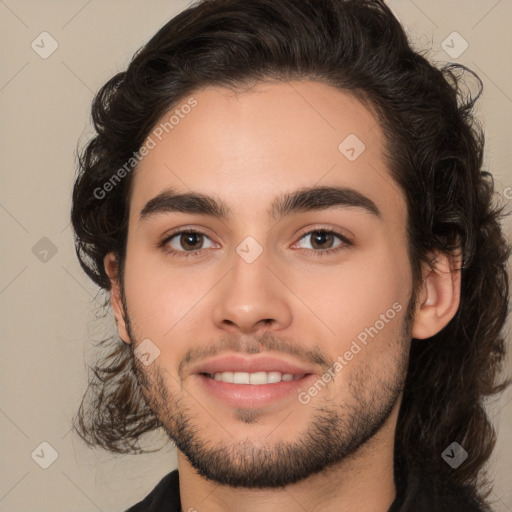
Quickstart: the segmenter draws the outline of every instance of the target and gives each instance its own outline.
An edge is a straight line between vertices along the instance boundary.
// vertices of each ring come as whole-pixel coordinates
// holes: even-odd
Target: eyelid
[[[201,227],[201,228],[185,226],[180,226],[180,227],[172,229],[166,232],[161,236],[161,240],[157,245],[162,245],[168,242],[172,238],[178,235],[186,233],[195,233],[206,236],[213,241],[208,229]]]
[[[319,231],[323,231],[334,234],[339,237],[346,243],[351,243],[352,238],[354,235],[347,230],[341,228],[337,228],[327,225],[316,225],[316,226],[304,228],[298,235],[299,240],[303,238],[306,235]]]

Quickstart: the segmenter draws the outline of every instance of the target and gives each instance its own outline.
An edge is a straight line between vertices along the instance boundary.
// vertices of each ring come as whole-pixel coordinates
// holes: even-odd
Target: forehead
[[[162,117],[149,136],[152,148],[135,171],[130,211],[140,213],[148,201],[167,189],[185,193],[193,191],[206,195],[225,198],[233,211],[248,218],[262,214],[278,195],[306,187],[319,186],[340,186],[353,188],[372,199],[383,213],[404,221],[406,208],[402,191],[392,179],[385,158],[385,138],[373,112],[353,95],[325,84],[311,81],[264,82],[237,93],[222,87],[207,87],[192,93]]]

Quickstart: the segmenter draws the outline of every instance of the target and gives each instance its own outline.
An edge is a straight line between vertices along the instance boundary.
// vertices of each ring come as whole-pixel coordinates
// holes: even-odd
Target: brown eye
[[[203,233],[189,230],[190,231],[183,231],[176,233],[167,239],[164,244],[172,253],[185,253],[197,251],[207,248],[212,248],[214,245],[210,238]]]
[[[180,241],[182,247],[186,250],[194,250],[198,249],[202,245],[203,239],[203,235],[196,233],[192,232],[190,233],[182,233],[179,238],[179,243]]]
[[[325,252],[329,250],[335,250],[341,246],[350,243],[343,236],[335,232],[327,230],[315,230],[309,232],[302,236],[299,242],[299,247],[309,250],[313,250],[317,252]],[[308,243],[309,238],[309,248],[306,244]]]
[[[332,248],[335,238],[333,234],[328,232],[322,231],[316,231],[311,234],[311,244],[313,248],[318,249],[328,249]]]

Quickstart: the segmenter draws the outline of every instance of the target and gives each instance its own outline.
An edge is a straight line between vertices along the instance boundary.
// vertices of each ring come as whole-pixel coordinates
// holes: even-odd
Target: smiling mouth
[[[284,373],[277,371],[272,371],[268,372],[264,371],[250,373],[246,372],[235,372],[225,371],[227,372],[209,373],[201,373],[207,378],[222,382],[236,384],[248,384],[255,385],[276,384],[282,382],[287,382],[295,380],[299,380],[309,374],[305,373],[299,374]]]

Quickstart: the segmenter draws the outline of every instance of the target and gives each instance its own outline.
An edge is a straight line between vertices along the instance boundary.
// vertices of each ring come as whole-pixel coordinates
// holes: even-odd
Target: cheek
[[[161,258],[143,254],[134,248],[127,259],[125,269],[125,292],[133,330],[137,339],[150,338],[164,342],[171,339],[179,330],[183,328],[200,309],[201,301],[212,287],[215,282],[215,277],[210,269],[199,267],[184,267],[179,268]]]
[[[368,328],[375,325],[381,326],[380,316],[391,310],[386,319],[393,318],[386,323],[383,331],[390,335],[400,327],[400,316],[396,310],[405,311],[411,283],[410,271],[406,254],[400,255],[388,245],[379,250],[358,255],[346,263],[331,267],[328,272],[318,273],[305,280],[301,279],[297,281],[297,296],[301,298],[316,318],[314,325],[334,341],[340,350]]]

